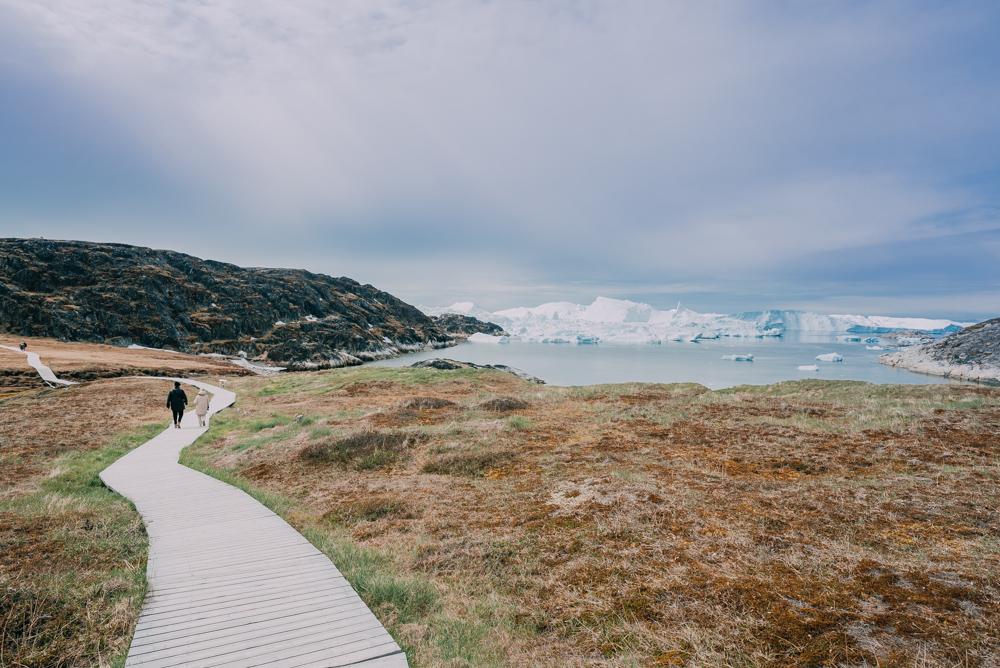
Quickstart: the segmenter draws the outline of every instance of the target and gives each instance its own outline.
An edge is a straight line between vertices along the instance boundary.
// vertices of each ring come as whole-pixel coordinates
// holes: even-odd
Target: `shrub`
[[[509,418],[508,421],[508,426],[512,429],[520,431],[529,429],[532,425],[531,421],[523,416],[517,415]]]
[[[290,423],[292,419],[286,416],[280,415],[273,415],[269,417],[251,420],[247,425],[248,430],[254,432],[258,432],[263,430],[286,425]]]
[[[520,410],[527,409],[530,405],[525,401],[512,397],[498,397],[484,402],[479,405],[480,409],[492,412],[507,412],[515,410]]]
[[[326,513],[323,518],[349,523],[365,521],[373,522],[384,518],[411,519],[417,516],[412,511],[411,505],[398,497],[390,495],[375,495],[368,498],[348,503]]]
[[[301,451],[299,457],[306,461],[322,463],[335,463],[354,467],[359,470],[369,470],[387,467],[399,461],[407,450],[424,438],[420,434],[401,432],[385,432],[373,430],[365,430],[338,440],[310,444]]]
[[[422,471],[427,473],[476,477],[480,476],[488,470],[499,467],[513,458],[513,454],[505,450],[479,450],[475,451],[454,451],[445,453],[431,459],[424,464]]]
[[[443,398],[424,396],[409,398],[401,403],[401,407],[405,409],[425,410],[432,409],[441,409],[456,406],[455,402]]]

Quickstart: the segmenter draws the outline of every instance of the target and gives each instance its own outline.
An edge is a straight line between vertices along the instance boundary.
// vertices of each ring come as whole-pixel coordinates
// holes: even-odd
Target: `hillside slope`
[[[1000,382],[1000,318],[994,318],[971,326],[937,341],[881,356],[880,361],[884,364],[906,368],[914,371],[936,375],[985,382]]]
[[[119,345],[135,344],[199,353],[242,354],[298,369],[348,365],[424,347],[442,347],[452,343],[446,332],[416,308],[379,289],[351,280],[291,269],[246,268],[168,251],[118,244],[30,239],[0,239],[0,331],[23,336],[42,336]]]

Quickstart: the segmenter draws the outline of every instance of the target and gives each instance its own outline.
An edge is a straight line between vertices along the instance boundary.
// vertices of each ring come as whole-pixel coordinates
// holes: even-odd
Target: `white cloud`
[[[596,273],[634,272],[644,280],[700,280],[720,273],[759,270],[799,254],[891,240],[914,222],[977,203],[975,194],[936,174],[934,162],[962,149],[969,169],[983,166],[975,142],[994,128],[1000,94],[982,78],[954,76],[947,48],[977,31],[977,11],[960,6],[916,11],[906,5],[775,7],[759,3],[365,1],[279,3],[238,0],[179,2],[42,0],[8,5],[8,12],[54,66],[88,90],[167,168],[253,229],[281,224],[307,235],[319,227],[351,238],[367,225],[391,249],[399,231],[418,224],[454,251],[493,252],[511,279],[529,263],[562,262],[567,281]]]

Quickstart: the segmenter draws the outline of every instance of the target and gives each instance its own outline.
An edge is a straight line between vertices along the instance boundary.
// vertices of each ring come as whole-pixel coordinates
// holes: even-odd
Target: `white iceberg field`
[[[552,302],[533,307],[520,307],[491,312],[471,302],[460,302],[444,307],[425,307],[421,309],[430,316],[451,313],[467,315],[498,324],[515,339],[528,342],[572,344],[576,345],[602,343],[625,344],[660,344],[673,341],[688,342],[725,337],[763,338],[780,336],[789,330],[822,333],[849,333],[851,342],[861,342],[860,333],[885,333],[893,331],[918,331],[930,334],[956,330],[967,324],[944,320],[852,315],[829,315],[800,311],[774,310],[733,314],[701,313],[679,306],[661,311],[648,304],[625,300],[597,297],[589,306],[567,302]],[[500,343],[503,338],[477,334],[468,339],[473,342]]]
[[[844,356],[836,352],[828,353],[817,355],[815,359],[819,361],[828,362],[844,362]]]

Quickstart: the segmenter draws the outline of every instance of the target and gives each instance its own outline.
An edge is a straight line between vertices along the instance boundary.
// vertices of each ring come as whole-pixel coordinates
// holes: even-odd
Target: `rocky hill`
[[[492,322],[485,322],[471,316],[453,313],[445,313],[440,315],[429,316],[434,322],[451,336],[457,338],[465,338],[476,333],[482,333],[497,336],[507,334],[501,326]]]
[[[898,352],[883,355],[879,360],[884,364],[901,367],[920,372],[962,379],[994,383],[1000,383],[1000,318],[995,318],[964,328],[959,332],[930,343],[911,347]]]
[[[348,365],[427,347],[443,347],[454,343],[446,330],[416,308],[379,289],[351,280],[291,269],[246,268],[168,251],[118,244],[30,239],[0,239],[0,331],[23,336],[46,336],[69,340],[168,348],[187,352],[241,355],[293,368],[317,368]]]

